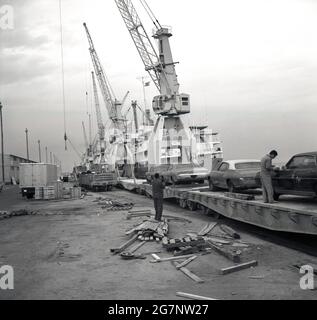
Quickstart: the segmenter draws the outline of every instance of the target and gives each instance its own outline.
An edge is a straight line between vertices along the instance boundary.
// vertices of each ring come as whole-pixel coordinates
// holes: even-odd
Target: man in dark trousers
[[[269,152],[271,153],[262,158],[261,163],[261,178],[263,194],[263,199],[264,203],[274,203],[274,193],[272,181],[272,174],[274,167],[272,164],[272,160],[276,158],[278,155],[277,151],[274,150],[274,151]]]
[[[155,174],[155,177],[152,184],[153,197],[154,201],[154,205],[156,214],[155,216],[155,220],[160,221],[161,221],[162,216],[163,212],[163,208],[164,194],[165,184],[162,179],[161,179],[159,174]]]

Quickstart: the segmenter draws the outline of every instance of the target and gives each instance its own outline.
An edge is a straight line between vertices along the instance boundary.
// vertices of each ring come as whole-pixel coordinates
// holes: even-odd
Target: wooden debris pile
[[[202,237],[185,237],[187,238],[179,239],[172,239],[164,238],[163,241],[163,246],[167,251],[171,251],[176,250],[174,253],[175,256],[189,254],[196,253],[200,251],[202,251],[206,248],[207,244],[206,240]]]
[[[138,235],[138,239],[141,241],[155,241],[160,242],[163,238],[167,236],[169,230],[169,226],[167,220],[160,222],[153,220],[147,220],[142,223],[138,226],[127,232],[125,234],[129,235],[134,233]]]
[[[201,256],[215,252],[231,262],[224,268],[218,270],[220,275],[225,275],[245,269],[256,267],[259,263],[255,260],[249,261],[242,261],[241,256],[244,250],[248,250],[250,245],[241,241],[241,235],[230,227],[226,225],[215,222],[207,224],[198,233],[188,233],[186,237],[177,239],[168,237],[169,227],[168,220],[173,218],[184,223],[190,223],[190,221],[181,218],[164,216],[165,220],[161,222],[156,221],[153,219],[149,219],[137,225],[132,229],[126,232],[126,236],[132,236],[129,240],[118,248],[110,250],[115,254],[120,254],[121,258],[125,260],[140,259],[146,259],[146,255],[151,254],[154,259],[149,263],[161,263],[170,262],[174,266],[176,270],[181,272],[189,278],[199,284],[205,282],[200,276],[188,269],[188,265],[198,260]],[[151,241],[161,242],[162,239],[162,247],[168,252],[173,252],[173,257],[161,257],[153,252],[136,254],[135,252],[147,243]],[[141,209],[128,212],[128,219],[134,218],[151,217],[153,213],[148,209]],[[204,297],[187,294],[188,298],[199,299]],[[135,242],[136,244],[132,247]]]

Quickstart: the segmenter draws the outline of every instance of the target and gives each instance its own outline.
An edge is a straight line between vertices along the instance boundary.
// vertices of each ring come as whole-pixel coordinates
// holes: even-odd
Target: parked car
[[[195,183],[199,183],[203,184],[205,180],[207,180],[209,173],[208,169],[204,168],[197,164],[192,163],[190,164],[179,164],[163,165],[156,167],[152,167],[146,175],[147,181],[151,183],[153,180],[156,173],[160,174],[161,178],[162,176],[164,180],[167,184]]]
[[[287,164],[279,170],[275,171],[273,177],[274,199],[277,201],[282,194],[298,195],[309,196],[317,197],[317,152],[312,152],[308,153],[304,153],[293,156]]]
[[[257,176],[261,169],[261,161],[257,160],[232,160],[228,161],[224,161],[220,164],[216,170],[211,171],[208,178],[210,191],[216,191],[220,189],[229,190],[229,192],[234,192],[238,190],[253,189],[261,188],[261,184]]]

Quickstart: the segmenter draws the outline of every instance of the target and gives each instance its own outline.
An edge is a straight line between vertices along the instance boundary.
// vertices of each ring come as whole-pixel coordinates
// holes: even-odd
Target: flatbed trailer
[[[166,188],[164,194],[164,199],[176,199],[179,205],[184,208],[194,211],[199,207],[210,213],[224,216],[228,218],[260,227],[274,231],[278,231],[311,235],[317,235],[317,199],[289,196],[284,196],[279,203],[273,204],[267,204],[262,202],[262,196],[254,192],[255,200],[243,200],[232,197],[226,193],[222,192],[210,192],[208,186],[191,185],[186,186],[171,186]],[[144,180],[120,180],[119,183],[125,190],[134,191],[142,195],[152,197],[152,186]]]

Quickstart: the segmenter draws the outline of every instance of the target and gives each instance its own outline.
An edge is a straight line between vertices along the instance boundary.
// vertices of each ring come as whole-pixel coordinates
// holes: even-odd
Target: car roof
[[[261,161],[257,159],[258,160],[252,159],[247,159],[243,160],[232,160],[224,161],[222,162],[229,163],[231,165],[233,165],[243,163],[256,162],[260,163]]]
[[[317,151],[313,152],[309,152],[305,153],[297,154],[294,156],[308,156],[306,155],[313,156],[317,156]]]

